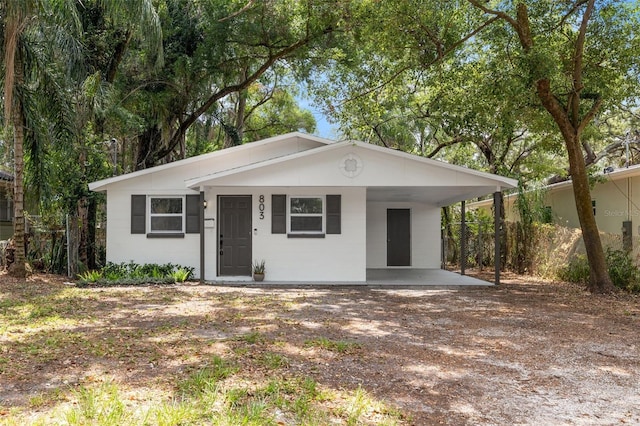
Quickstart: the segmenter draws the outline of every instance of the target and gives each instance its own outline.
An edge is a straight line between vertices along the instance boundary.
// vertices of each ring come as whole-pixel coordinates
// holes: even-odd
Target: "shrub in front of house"
[[[636,293],[640,291],[640,269],[635,265],[633,260],[628,252],[621,250],[615,250],[608,248],[606,252],[606,257],[610,278],[616,286],[625,290]]]
[[[190,280],[193,276],[194,268],[171,264],[145,264],[141,265],[133,262],[125,263],[117,263],[109,262],[100,271],[88,271],[80,275],[77,285],[82,287],[87,286],[123,286],[157,284],[171,284]]]
[[[571,259],[567,266],[560,268],[557,273],[559,280],[585,285],[589,282],[590,276],[590,271],[588,262],[586,256],[580,254]]]
[[[640,270],[634,263],[629,253],[622,250],[616,250],[608,248],[606,252],[606,260],[609,274],[612,281],[615,286],[624,290],[635,293],[640,292]],[[590,271],[587,259],[585,255],[576,255],[569,263],[566,267],[562,268],[558,271],[558,276],[561,280],[586,285],[590,278]]]

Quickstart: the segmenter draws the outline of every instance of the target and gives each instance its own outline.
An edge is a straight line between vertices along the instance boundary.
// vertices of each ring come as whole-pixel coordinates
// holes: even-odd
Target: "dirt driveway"
[[[582,425],[640,424],[640,302],[636,296],[591,296],[574,285],[546,283],[507,275],[500,287],[447,289],[287,288],[246,288],[187,285],[168,287],[93,289],[73,289],[83,301],[69,308],[68,315],[87,318],[81,329],[84,340],[103,342],[110,336],[116,336],[114,344],[100,351],[76,338],[37,357],[22,351],[26,339],[0,326],[0,358],[5,359],[5,367],[0,369],[0,407],[26,407],[30,397],[48,387],[85,383],[88,376],[107,371],[114,379],[133,387],[171,387],[172,379],[207,353],[231,351],[235,337],[252,333],[257,337],[248,352],[233,351],[239,362],[249,364],[265,351],[281,353],[288,360],[281,373],[313,378],[321,387],[337,389],[364,388],[369,394],[406,414],[400,424],[449,424],[498,425],[511,424]],[[37,297],[55,299],[65,287],[60,281],[31,282],[28,290],[0,276],[0,302]],[[309,347],[308,342],[320,339],[330,342],[347,342],[352,349],[338,352]],[[163,328],[173,335],[170,350],[149,338]],[[66,311],[60,308],[56,315],[64,317]],[[27,343],[37,345],[37,336]],[[259,368],[249,374],[261,375]]]

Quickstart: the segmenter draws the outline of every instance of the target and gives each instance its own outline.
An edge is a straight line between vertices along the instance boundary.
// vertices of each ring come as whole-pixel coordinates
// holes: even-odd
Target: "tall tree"
[[[0,5],[4,20],[3,37],[5,71],[4,76],[4,99],[5,125],[13,134],[14,147],[13,151],[14,169],[14,226],[15,260],[10,271],[14,276],[24,277],[26,273],[24,198],[24,148],[30,116],[26,106],[29,102],[29,96],[34,96],[27,83],[29,78],[36,74],[38,70],[46,65],[32,60],[39,55],[27,55],[33,49],[41,49],[45,46],[50,46],[62,41],[67,41],[68,34],[78,33],[79,25],[75,11],[75,2],[71,0],[61,1],[29,0],[17,1],[5,0]]]
[[[612,289],[598,232],[592,212],[586,167],[597,159],[596,149],[584,135],[598,114],[619,108],[628,100],[638,96],[638,6],[637,2],[608,0],[538,1],[511,0],[506,1],[458,0],[444,3],[428,1],[420,2],[387,2],[363,3],[362,13],[375,18],[362,17],[363,24],[354,37],[359,41],[334,54],[342,87],[338,91],[328,92],[327,98],[340,94],[329,106],[329,111],[344,111],[344,102],[374,105],[363,110],[379,114],[367,116],[369,128],[381,142],[387,137],[381,130],[389,129],[389,105],[397,105],[423,91],[427,96],[434,96],[433,86],[446,83],[448,78],[458,72],[450,66],[475,67],[481,58],[493,56],[495,78],[480,82],[487,97],[458,97],[466,106],[450,105],[442,109],[425,109],[435,123],[445,121],[448,109],[484,114],[485,128],[475,132],[467,119],[459,122],[461,132],[450,133],[448,138],[432,145],[433,150],[444,148],[458,136],[472,137],[479,151],[493,169],[503,167],[502,158],[511,158],[523,137],[553,128],[562,142],[576,194],[576,202],[592,272],[589,288],[595,292]],[[492,109],[485,100],[504,96],[503,106],[545,111],[545,115],[527,113],[517,116]],[[395,140],[419,139],[422,147],[423,130],[417,126],[408,139],[400,132],[393,136]],[[546,150],[557,152],[556,144],[538,146]],[[500,125],[488,133],[486,125],[498,121]],[[432,125],[427,127],[427,135],[435,135]],[[418,114],[408,114],[410,125]],[[384,97],[380,95],[386,87],[392,87]],[[522,137],[512,138],[525,129]],[[522,152],[534,152],[530,146]],[[499,116],[508,118],[505,123]]]
[[[104,142],[114,140],[115,134],[105,133],[106,111],[112,107],[113,97],[109,97],[113,84],[132,41],[138,41],[144,48],[145,55],[141,65],[153,70],[162,65],[162,31],[159,18],[151,0],[141,0],[123,3],[116,0],[89,0],[78,4],[78,11],[83,27],[83,41],[86,46],[83,57],[84,71],[67,84],[71,104],[74,110],[73,135],[73,153],[68,153],[78,159],[79,169],[75,179],[64,179],[73,189],[64,191],[70,198],[66,198],[69,213],[79,223],[79,262],[91,269],[96,268],[95,237],[95,227],[97,208],[97,199],[100,195],[88,191],[88,182],[104,178],[109,169],[104,167],[106,161],[99,162],[100,154],[104,153]],[[117,146],[111,144],[107,147],[117,152]]]
[[[199,121],[223,116],[228,96],[233,95],[240,112],[230,120],[223,123],[230,135],[240,140],[244,125],[242,109],[249,106],[245,101],[254,84],[266,84],[262,78],[277,65],[294,59],[305,60],[310,53],[316,51],[330,43],[333,34],[340,31],[344,24],[348,2],[315,0],[309,1],[289,0],[277,2],[242,2],[227,0],[194,1],[190,0],[163,0],[159,9],[165,32],[165,68],[156,75],[131,75],[128,81],[122,80],[122,91],[131,93],[126,99],[126,105],[144,121],[144,129],[139,133],[136,168],[144,168],[171,160],[174,153],[183,151],[188,130]],[[133,55],[130,64],[135,65]]]
[[[637,56],[638,38],[632,28],[633,22],[637,20],[637,5],[612,1],[580,0],[573,2],[553,2],[542,1],[535,4],[519,1],[509,9],[502,10],[477,0],[467,0],[475,7],[490,16],[497,17],[513,29],[522,54],[518,57],[528,74],[538,99],[553,120],[563,138],[568,160],[576,206],[590,267],[590,281],[588,287],[591,292],[608,292],[614,288],[607,269],[606,261],[593,211],[586,164],[594,161],[595,155],[593,149],[583,138],[584,131],[601,111],[613,102],[620,102],[626,95],[619,93],[619,86],[627,86],[628,78],[633,72],[633,64]]]

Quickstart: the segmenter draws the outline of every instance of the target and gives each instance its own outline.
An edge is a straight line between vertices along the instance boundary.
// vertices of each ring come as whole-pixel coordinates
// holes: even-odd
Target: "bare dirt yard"
[[[640,424],[640,298],[624,294],[594,296],[573,285],[507,275],[500,287],[456,288],[375,288],[353,287],[313,288],[225,287],[190,284],[181,285],[113,288],[76,288],[53,276],[34,276],[25,283],[1,275],[0,284],[0,424],[47,423],[47,419],[77,419],[83,395],[108,381],[118,389],[123,412],[146,409],[146,423],[133,414],[118,419],[127,424],[160,424],[148,407],[186,399],[196,382],[194,373],[214,364],[233,366],[209,378],[227,390],[225,402],[216,402],[172,424],[215,424],[222,406],[237,407],[260,396],[262,412],[254,424],[312,424],[591,425]],[[206,398],[198,396],[197,407],[205,407]],[[278,400],[274,396],[274,383],[278,383]],[[305,401],[298,396],[308,391]]]

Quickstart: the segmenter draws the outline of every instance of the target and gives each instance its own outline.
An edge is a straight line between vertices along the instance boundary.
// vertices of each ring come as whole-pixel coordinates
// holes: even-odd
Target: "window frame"
[[[147,226],[149,230],[148,235],[184,235],[186,227],[186,197],[183,195],[147,195]],[[152,213],[152,199],[181,199],[181,213]],[[152,226],[152,219],[155,217],[181,217],[181,230],[154,230]]]
[[[13,204],[13,199],[6,194],[0,195],[0,200],[1,200],[0,204],[7,203],[4,206],[0,205],[2,212],[0,215],[0,222],[13,222],[13,211],[14,213]]]
[[[287,233],[291,236],[306,236],[304,235],[322,236],[326,233],[326,196],[322,195],[289,195],[287,198],[287,206],[286,210],[287,218]],[[322,213],[292,213],[292,199],[318,199],[321,201]],[[321,217],[321,230],[292,230],[292,217]]]

